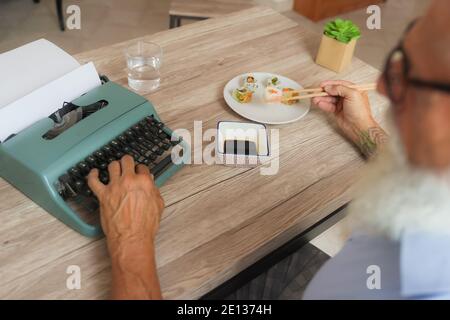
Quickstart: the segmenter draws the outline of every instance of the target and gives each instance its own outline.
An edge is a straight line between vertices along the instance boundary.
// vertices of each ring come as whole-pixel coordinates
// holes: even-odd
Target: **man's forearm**
[[[379,126],[374,126],[359,132],[359,140],[357,143],[361,151],[367,158],[371,158],[376,155],[381,148],[385,145],[388,139],[388,136],[384,130]]]
[[[157,274],[154,248],[153,243],[146,241],[136,241],[134,242],[127,242],[108,245],[110,249],[112,265],[112,276],[113,278],[112,293],[112,299],[162,299],[161,291]]]

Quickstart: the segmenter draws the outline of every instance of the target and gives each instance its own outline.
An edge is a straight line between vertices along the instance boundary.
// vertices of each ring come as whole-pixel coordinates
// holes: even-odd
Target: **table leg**
[[[176,26],[176,27],[180,27],[181,25],[181,23],[182,17],[178,16],[177,15]]]
[[[181,24],[181,17],[179,16],[174,15],[170,15],[170,29],[172,29],[180,26]]]
[[[56,0],[56,5],[58,17],[59,24],[61,31],[64,31],[65,29],[65,24],[63,12],[63,5],[62,0]]]

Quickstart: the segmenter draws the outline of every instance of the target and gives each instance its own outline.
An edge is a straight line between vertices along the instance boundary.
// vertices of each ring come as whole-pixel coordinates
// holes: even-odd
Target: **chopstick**
[[[281,99],[284,101],[291,101],[311,98],[316,97],[320,97],[329,96],[329,94],[325,92],[323,88],[311,88],[307,89],[303,89],[290,92],[294,94],[296,93],[300,94],[297,96],[285,99]],[[376,88],[376,83],[366,83],[368,84],[352,85],[348,86],[349,88],[356,89],[360,91],[366,91],[375,90]],[[305,93],[309,93],[310,94],[305,94]]]
[[[368,90],[375,89],[376,87],[376,83],[366,83],[368,84],[351,85],[346,87],[348,87],[354,89],[359,89]],[[316,92],[324,92],[324,89],[321,87],[317,87],[319,88],[310,88],[293,91],[296,93],[300,93],[299,94],[303,93]],[[371,89],[366,89],[369,88]]]

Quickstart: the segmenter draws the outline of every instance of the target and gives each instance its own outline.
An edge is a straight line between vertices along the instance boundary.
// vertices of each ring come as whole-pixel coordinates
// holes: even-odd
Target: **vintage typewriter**
[[[181,139],[175,136],[161,121],[151,103],[144,98],[113,82],[104,79],[103,84],[68,104],[47,118],[43,119],[0,144],[0,175],[43,208],[70,227],[84,235],[93,237],[102,234],[98,211],[98,202],[87,184],[86,177],[92,168],[99,168],[101,181],[106,184],[109,180],[107,168],[109,163],[122,157],[126,154],[130,155],[139,163],[148,165],[155,178],[156,185],[160,186],[183,165],[172,163],[171,154],[174,148],[178,154],[188,153],[189,146]]]

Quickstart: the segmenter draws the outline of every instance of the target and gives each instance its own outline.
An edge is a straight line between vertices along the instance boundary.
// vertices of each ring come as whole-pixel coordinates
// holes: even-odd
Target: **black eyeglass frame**
[[[398,103],[402,101],[407,90],[408,85],[421,88],[427,88],[444,92],[450,93],[450,84],[446,84],[438,82],[432,81],[423,80],[418,78],[412,77],[409,75],[411,64],[407,54],[403,46],[403,40],[405,36],[413,27],[417,20],[415,20],[410,24],[398,46],[395,47],[390,53],[386,62],[383,74],[389,98],[395,103]],[[402,93],[400,97],[396,97],[393,91],[392,80],[389,71],[391,67],[393,58],[397,53],[401,53],[403,61],[402,79],[400,79],[405,81],[404,86]]]

